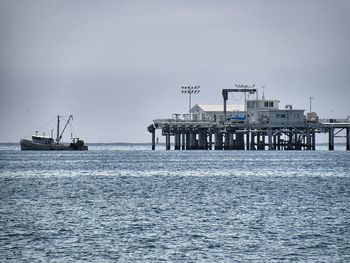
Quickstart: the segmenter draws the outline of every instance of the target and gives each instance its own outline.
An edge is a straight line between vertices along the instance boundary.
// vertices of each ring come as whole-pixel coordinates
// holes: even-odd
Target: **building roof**
[[[300,111],[304,112],[306,110],[302,109],[279,109],[273,108],[271,109],[258,109],[259,112],[295,112],[299,111],[300,113]]]
[[[196,104],[196,105],[192,107],[191,112],[194,112],[198,106],[200,108],[204,111],[207,112],[223,112],[223,105],[216,105],[200,104]],[[244,111],[244,106],[242,105],[234,105],[230,104],[232,105],[227,105],[227,112],[242,111]]]

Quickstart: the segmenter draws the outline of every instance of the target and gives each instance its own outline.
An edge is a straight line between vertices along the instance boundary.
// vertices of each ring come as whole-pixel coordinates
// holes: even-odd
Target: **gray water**
[[[88,152],[21,152],[18,146],[0,145],[0,262],[148,262],[171,261],[194,262],[286,262],[290,261],[311,262],[350,262],[350,152],[338,151],[150,151],[147,145],[92,145]]]

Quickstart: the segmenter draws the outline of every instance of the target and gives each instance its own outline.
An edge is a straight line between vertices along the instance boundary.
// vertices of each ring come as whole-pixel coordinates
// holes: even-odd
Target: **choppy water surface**
[[[350,262],[350,152],[340,151],[149,151],[149,146],[128,145],[130,146],[95,145],[87,152],[22,152],[16,147],[0,146],[0,262],[57,262],[176,261],[190,262],[195,261],[215,262],[220,261],[269,261]]]

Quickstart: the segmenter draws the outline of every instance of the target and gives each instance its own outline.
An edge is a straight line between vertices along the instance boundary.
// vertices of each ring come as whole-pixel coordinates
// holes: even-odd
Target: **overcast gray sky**
[[[151,137],[146,128],[155,118],[170,117],[172,113],[185,113],[188,109],[188,98],[179,92],[181,85],[201,85],[201,93],[193,97],[193,104],[222,104],[221,89],[233,87],[234,83],[265,85],[265,97],[281,100],[281,106],[292,103],[295,108],[309,109],[309,96],[315,97],[312,108],[322,117],[347,117],[350,113],[350,1],[345,0],[313,1],[302,0],[284,1],[111,1],[58,1],[0,0],[0,142],[18,142],[21,138],[59,114],[74,114],[74,130],[88,142],[149,142]],[[232,97],[230,103],[238,103]]]

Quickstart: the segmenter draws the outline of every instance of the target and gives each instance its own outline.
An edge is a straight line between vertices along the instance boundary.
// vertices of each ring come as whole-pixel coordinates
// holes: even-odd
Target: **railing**
[[[210,123],[208,122],[212,123],[216,123],[213,121],[197,120],[193,120],[177,119],[156,119],[152,121],[155,123]]]
[[[167,118],[169,119],[156,119],[152,121],[155,123],[211,123],[215,124],[216,123],[220,123],[220,121],[206,120],[199,120],[195,119],[195,120],[171,118]],[[337,118],[338,119],[332,118],[322,118],[324,119],[319,119],[317,123],[350,123],[350,119],[346,118],[341,118],[343,119]]]
[[[341,119],[339,118],[323,118],[325,119],[320,119],[319,118],[318,123],[350,123],[350,119],[348,118]]]

